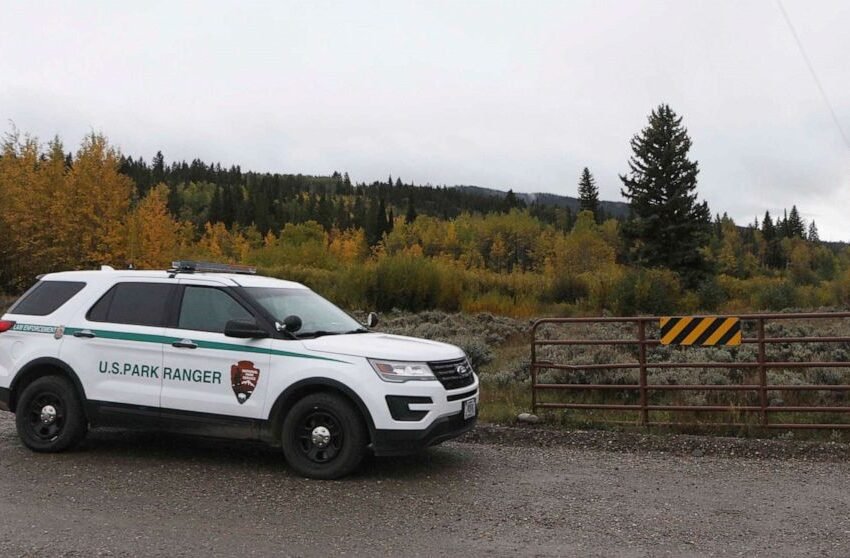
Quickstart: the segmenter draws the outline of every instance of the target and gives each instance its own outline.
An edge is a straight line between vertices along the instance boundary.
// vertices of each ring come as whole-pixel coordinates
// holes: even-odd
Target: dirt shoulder
[[[710,456],[750,458],[796,459],[818,461],[850,461],[850,443],[807,441],[675,434],[660,434],[595,430],[576,430],[554,429],[536,425],[510,426],[482,423],[473,431],[462,438],[462,442],[544,448],[560,447],[578,449],[589,449],[616,452],[641,453],[647,452],[696,457]]]

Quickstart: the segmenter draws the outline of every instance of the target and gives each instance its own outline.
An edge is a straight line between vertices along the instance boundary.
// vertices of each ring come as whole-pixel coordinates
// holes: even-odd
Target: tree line
[[[632,137],[632,155],[621,178],[623,196],[629,201],[631,216],[613,220],[601,210],[597,183],[588,167],[575,179],[580,211],[539,203],[527,204],[512,192],[501,198],[453,188],[407,183],[397,177],[371,183],[353,183],[346,172],[317,176],[249,172],[198,160],[167,163],[161,152],[150,160],[123,156],[101,135],[89,134],[75,153],[68,155],[58,137],[46,144],[16,131],[6,135],[0,156],[0,223],[8,234],[0,249],[0,291],[19,293],[40,273],[108,264],[162,269],[178,256],[257,264],[264,273],[302,281],[348,307],[490,311],[517,315],[694,311],[779,309],[790,306],[845,305],[850,295],[850,254],[847,249],[821,244],[815,223],[804,223],[795,205],[776,220],[771,214],[741,227],[726,215],[714,215],[697,194],[698,163],[689,159],[691,140],[680,116],[664,104],[651,111],[646,127]]]

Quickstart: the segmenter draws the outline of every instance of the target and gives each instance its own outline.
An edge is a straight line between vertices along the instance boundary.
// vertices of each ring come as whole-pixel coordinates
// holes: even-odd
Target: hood
[[[303,345],[310,350],[318,352],[387,360],[424,362],[456,359],[465,357],[463,351],[454,345],[417,338],[379,333],[370,333],[366,334],[332,335],[302,341]]]

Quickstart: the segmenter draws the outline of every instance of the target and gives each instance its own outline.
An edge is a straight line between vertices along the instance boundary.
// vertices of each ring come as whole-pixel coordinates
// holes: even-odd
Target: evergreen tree
[[[371,217],[366,224],[366,233],[368,243],[373,246],[379,243],[389,228],[385,199],[381,197],[378,203],[373,205],[373,209]]]
[[[367,218],[367,212],[363,196],[356,196],[355,199],[352,210],[352,221],[354,226],[363,227],[366,231],[368,229]]]
[[[154,184],[158,184],[165,181],[165,168],[164,157],[161,151],[158,151],[152,160],[151,167],[151,179]]]
[[[524,205],[516,196],[512,189],[509,189],[505,197],[502,201],[502,211],[507,214],[512,209]]]
[[[696,194],[698,163],[687,158],[692,143],[680,117],[665,103],[650,113],[647,126],[631,140],[633,154],[629,161],[629,173],[620,177],[624,185],[621,194],[629,200],[633,219],[624,225],[624,234],[631,243],[634,260],[639,264],[654,267],[666,267],[680,273],[688,285],[696,285],[705,273],[705,264],[699,249],[707,243],[711,221],[709,209],[705,202],[698,202]]]
[[[775,239],[777,234],[771,217],[769,211],[766,211],[764,218],[762,222],[761,229],[763,236],[766,241],[770,241]]]
[[[770,215],[769,211],[766,211],[761,228],[762,234],[766,244],[764,259],[764,265],[771,268],[780,269],[785,266],[785,258],[782,250],[781,239],[781,230],[784,225],[781,220],[777,222],[777,226],[775,226]]]
[[[216,185],[210,204],[208,213],[209,221],[213,223],[223,221],[224,217],[222,194],[220,186]]]
[[[805,238],[806,231],[805,224],[800,216],[795,204],[789,213],[787,223],[787,229],[788,237],[797,238]]]
[[[783,219],[777,220],[776,227],[779,238],[787,238],[791,236],[789,229],[789,222],[787,208],[783,214]]]
[[[596,221],[600,222],[600,206],[598,196],[598,189],[595,183],[595,179],[587,167],[584,167],[580,178],[578,190],[580,205],[579,211],[591,211]]]
[[[819,233],[816,224],[813,219],[809,226],[808,231],[808,240],[815,243],[820,243]]]
[[[722,227],[723,220],[718,212],[714,218],[713,227],[713,233],[716,238],[722,239],[723,235],[723,225]],[[723,218],[728,217],[725,212]]]
[[[417,213],[414,206],[413,199],[412,195],[408,197],[408,203],[407,210],[405,216],[405,222],[409,224],[414,222],[417,217]]]

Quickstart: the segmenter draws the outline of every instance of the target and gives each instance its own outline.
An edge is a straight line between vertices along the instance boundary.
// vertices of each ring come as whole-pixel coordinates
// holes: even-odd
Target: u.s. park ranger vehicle
[[[377,455],[408,454],[467,432],[476,424],[479,382],[464,352],[455,346],[421,339],[371,332],[378,318],[370,313],[367,328],[302,284],[258,276],[248,267],[176,261],[168,271],[99,270],[54,273],[42,276],[0,319],[0,409],[14,412],[19,436],[26,446],[38,452],[59,452],[80,443],[90,427],[107,426],[139,427],[225,438],[261,440],[280,448],[294,471],[313,478],[336,478],[353,471],[368,450]]]

